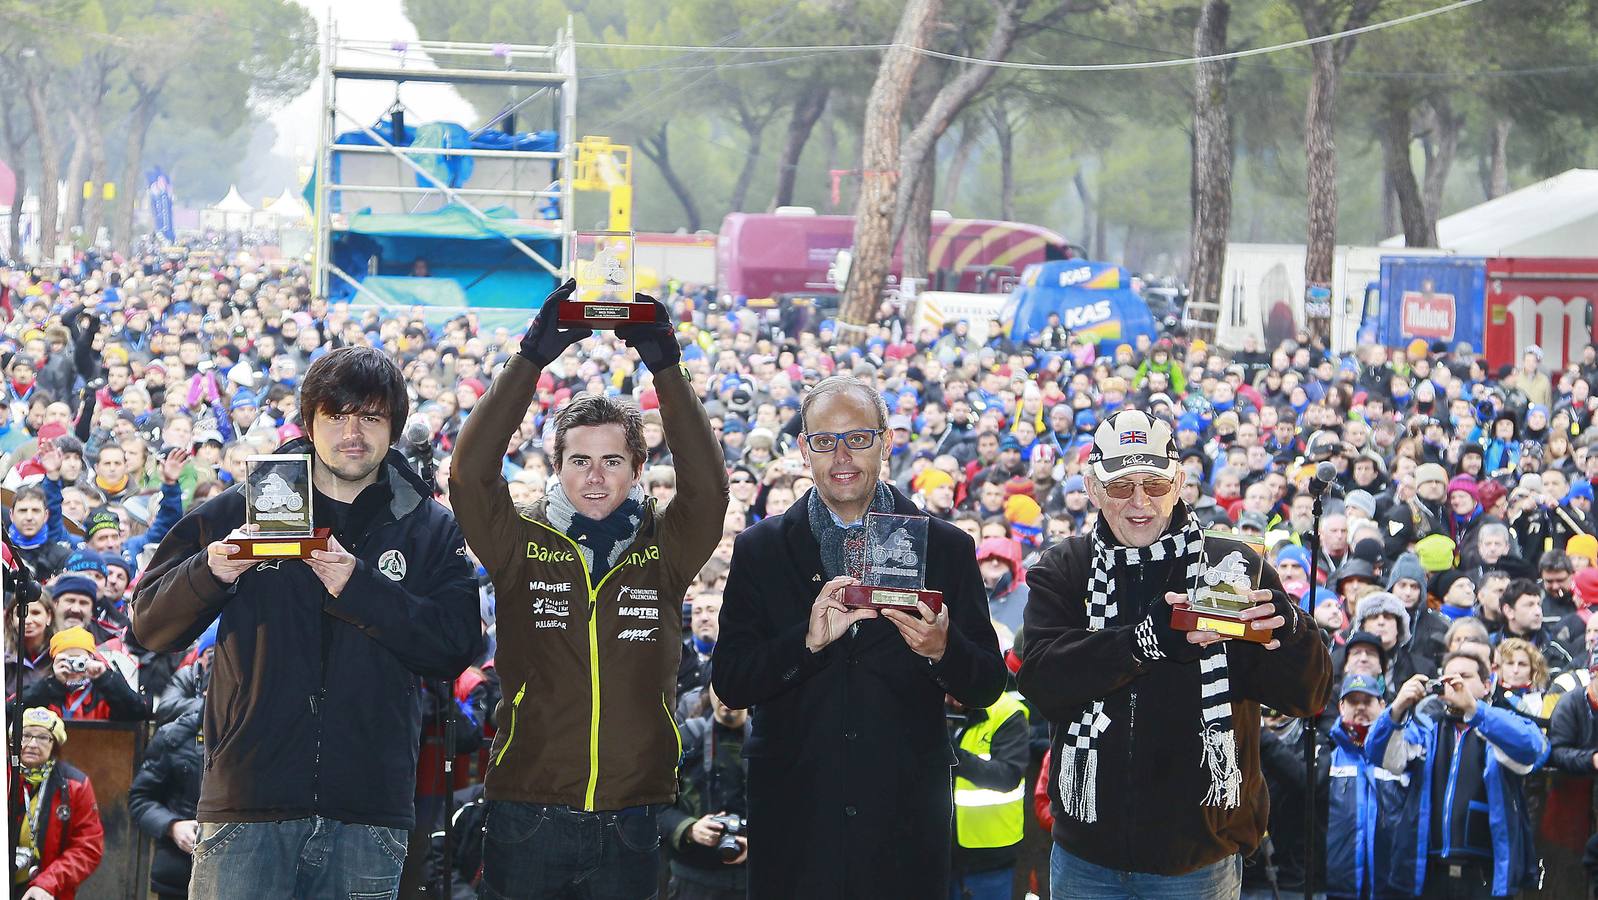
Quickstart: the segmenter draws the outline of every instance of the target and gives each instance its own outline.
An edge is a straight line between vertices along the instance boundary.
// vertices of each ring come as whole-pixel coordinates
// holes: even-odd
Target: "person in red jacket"
[[[21,900],[73,900],[76,891],[99,866],[104,851],[104,834],[92,786],[86,774],[58,758],[67,732],[60,717],[50,710],[36,706],[23,712],[20,778],[14,769],[11,780],[12,797],[21,797],[21,804],[11,807],[11,834],[20,836],[16,858],[13,862],[13,891],[21,891]],[[25,852],[28,857],[27,865],[17,865]]]

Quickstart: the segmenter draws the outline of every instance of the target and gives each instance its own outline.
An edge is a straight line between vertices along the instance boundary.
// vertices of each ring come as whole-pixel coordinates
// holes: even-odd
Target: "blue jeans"
[[[962,875],[953,872],[950,877],[950,900],[1009,900],[1012,895],[1012,884],[1014,876],[1014,866],[1006,868]]]
[[[659,850],[660,838],[657,828],[657,809],[652,807],[632,813],[582,812],[567,807],[489,800],[486,813],[482,876],[478,896],[484,900],[542,900],[549,897],[565,900],[653,900],[658,896]]]
[[[1241,894],[1242,858],[1236,855],[1192,872],[1175,876],[1163,876],[1145,873],[1119,871],[1095,865],[1072,855],[1056,843],[1051,852],[1050,879],[1051,900],[1121,900],[1126,897],[1141,900],[1237,900]]]
[[[251,900],[268,897],[339,900],[380,900],[395,897],[406,852],[407,832],[400,829],[346,823],[317,816],[278,822],[246,823],[203,823],[194,853],[189,895],[192,900]]]

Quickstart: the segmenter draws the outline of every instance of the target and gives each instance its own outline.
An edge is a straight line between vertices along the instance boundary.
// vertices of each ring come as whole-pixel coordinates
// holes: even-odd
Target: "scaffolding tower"
[[[389,42],[341,39],[330,25],[321,58],[323,99],[312,208],[315,225],[314,290],[326,297],[337,280],[364,300],[383,300],[361,284],[369,272],[347,272],[335,259],[335,241],[349,232],[352,216],[378,214],[392,222],[446,210],[512,248],[558,281],[564,279],[568,245],[573,229],[573,161],[577,89],[576,52],[570,20],[549,46],[430,41]],[[432,141],[425,146],[411,145],[399,90],[407,83],[504,86],[513,100],[470,133],[469,142]],[[340,86],[359,81],[393,84],[397,100],[386,123],[359,119],[340,104]],[[519,112],[523,121],[546,121],[555,136],[552,149],[483,149],[478,138],[498,128],[512,132]],[[470,167],[470,180],[463,185],[448,173]],[[340,140],[341,132],[364,134],[365,141]]]

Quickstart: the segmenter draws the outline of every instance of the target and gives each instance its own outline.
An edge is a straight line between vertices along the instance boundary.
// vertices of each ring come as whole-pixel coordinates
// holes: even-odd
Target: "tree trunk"
[[[1381,219],[1380,232],[1376,237],[1376,241],[1384,240],[1399,230],[1398,224],[1399,220],[1396,199],[1396,188],[1392,179],[1387,170],[1385,155],[1383,175],[1381,182]],[[1386,151],[1384,146],[1384,155]]]
[[[151,88],[138,87],[138,97],[131,112],[127,131],[122,176],[118,184],[117,217],[113,231],[113,244],[130,250],[135,241],[134,227],[136,204],[146,193],[142,189],[141,179],[144,147],[149,128],[154,119],[162,85]]]
[[[0,109],[0,127],[3,131],[8,157],[15,179],[16,189],[7,224],[7,252],[14,262],[20,265],[23,259],[23,249],[21,245],[20,230],[21,210],[25,199],[28,174],[26,170],[27,150],[18,126],[14,122],[9,109]]]
[[[898,160],[900,179],[893,209],[894,239],[901,232],[914,190],[913,180],[922,168],[923,159],[932,149],[953,120],[988,82],[997,69],[991,66],[967,66],[960,74],[945,82],[920,120],[905,140]],[[1020,18],[1032,0],[1002,0],[996,5],[994,27],[978,57],[993,60],[1004,60],[1013,45],[1020,23]]]
[[[1192,182],[1192,224],[1190,240],[1189,280],[1191,296],[1205,305],[1219,303],[1227,240],[1230,228],[1233,143],[1233,131],[1229,107],[1228,71],[1226,62],[1206,62],[1196,66]],[[1230,9],[1226,0],[1205,0],[1195,32],[1195,56],[1205,57],[1225,52]],[[1218,319],[1218,308],[1196,307],[1192,319],[1213,326]]]
[[[845,344],[857,344],[864,338],[865,324],[873,320],[882,288],[891,264],[895,210],[900,172],[900,118],[920,57],[913,49],[924,47],[942,0],[908,0],[889,50],[885,52],[867,103],[862,140],[861,186],[854,223],[852,260],[838,319],[838,341]]]
[[[1311,307],[1308,295],[1324,293],[1329,301],[1337,231],[1338,209],[1337,185],[1338,163],[1334,138],[1334,125],[1340,68],[1355,49],[1355,37],[1348,36],[1310,46],[1312,69],[1305,118],[1307,185],[1307,242],[1305,267],[1307,324],[1311,333],[1330,345],[1330,302]],[[1294,1],[1307,35],[1314,37],[1364,27],[1384,0],[1299,0]],[[1346,16],[1339,24],[1334,17],[1346,8]]]
[[[762,157],[763,140],[768,119],[739,115],[749,139],[749,144],[744,161],[734,185],[730,200],[730,211],[743,211],[750,185],[757,167]]]
[[[102,192],[108,173],[103,133],[97,122],[93,122],[89,139],[90,179],[94,186],[92,195],[86,206],[84,217],[85,234],[91,244],[96,241],[99,229],[104,220],[105,205]]]
[[[1426,214],[1434,234],[1436,220],[1440,217],[1442,198],[1449,172],[1456,157],[1459,139],[1464,123],[1464,117],[1454,115],[1450,104],[1444,98],[1436,98],[1429,101],[1429,116],[1431,138],[1427,143],[1426,164],[1423,188]]]
[[[931,218],[936,182],[936,154],[928,154],[923,163],[923,169],[918,178],[914,198],[903,234],[902,259],[902,281],[912,278],[927,279],[935,273],[930,272],[929,257]]]
[[[1436,247],[1435,221],[1427,215],[1424,201],[1410,162],[1409,148],[1411,139],[1410,112],[1401,102],[1389,105],[1381,121],[1381,144],[1383,153],[1385,181],[1392,186],[1403,228],[1405,247]]]
[[[777,182],[771,208],[792,205],[798,169],[803,150],[807,143],[815,126],[825,109],[830,95],[830,85],[815,89],[802,87],[791,116],[783,149],[778,161]]]
[[[1513,123],[1508,117],[1500,116],[1494,121],[1490,154],[1490,179],[1487,192],[1487,199],[1494,199],[1509,192],[1509,178],[1507,156],[1507,144]]]
[[[1321,43],[1310,47],[1313,64],[1306,114],[1306,138],[1308,211],[1305,273],[1306,291],[1331,286],[1338,213],[1337,178],[1337,158],[1334,140],[1334,123],[1338,70],[1332,43]],[[1309,319],[1311,330],[1330,340],[1330,317],[1317,316]]]
[[[1006,221],[1015,221],[1014,146],[1014,130],[1007,110],[1002,107],[992,110],[990,117],[998,146],[1000,158],[1000,218]]]
[[[671,163],[669,141],[669,123],[663,122],[656,134],[646,137],[639,145],[641,152],[656,165],[670,189],[684,208],[687,231],[694,232],[700,228],[701,216],[691,191],[675,171]]]
[[[1082,224],[1079,240],[1090,257],[1097,258],[1093,244],[1094,238],[1095,207],[1093,198],[1086,182],[1082,166],[1079,165],[1073,177],[1073,184],[1083,206]]]
[[[83,188],[88,161],[88,147],[91,141],[82,113],[69,107],[66,113],[73,139],[73,143],[65,173],[66,197],[63,225],[69,237],[74,226],[82,226],[85,203]]]
[[[60,157],[44,83],[37,73],[32,72],[32,63],[25,61],[16,68],[22,80],[33,128],[33,142],[41,163],[39,186],[39,203],[38,226],[40,263],[53,260],[58,237]],[[19,194],[23,190],[19,183]]]
[[[942,184],[943,209],[952,209],[959,205],[959,192],[962,180],[976,142],[977,129],[968,124],[961,127],[959,140]]]

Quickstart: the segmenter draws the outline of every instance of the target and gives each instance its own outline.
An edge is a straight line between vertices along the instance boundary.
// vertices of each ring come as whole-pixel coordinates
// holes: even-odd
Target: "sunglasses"
[[[754,480],[747,477],[735,477],[730,479],[730,484],[753,484]]]
[[[1152,479],[1140,482],[1126,481],[1114,481],[1103,485],[1106,495],[1114,499],[1123,500],[1133,498],[1136,488],[1141,486],[1146,496],[1152,498],[1165,496],[1174,489],[1174,481],[1166,479]]]

